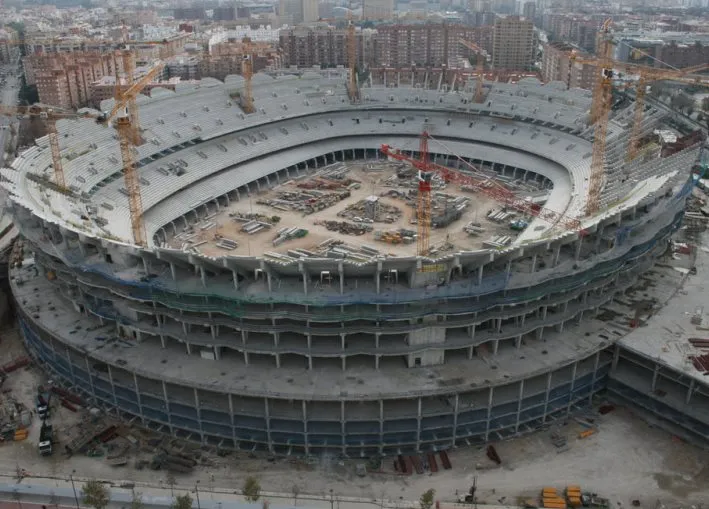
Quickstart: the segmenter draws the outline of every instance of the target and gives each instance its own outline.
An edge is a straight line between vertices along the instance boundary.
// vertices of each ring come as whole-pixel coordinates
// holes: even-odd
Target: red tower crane
[[[423,132],[420,140],[419,159],[404,154],[399,150],[393,148],[387,144],[382,144],[380,149],[383,154],[389,158],[408,163],[419,171],[418,176],[418,186],[419,192],[417,206],[418,237],[417,241],[418,255],[425,256],[429,248],[431,203],[430,199],[431,179],[433,172],[439,175],[447,182],[451,182],[472,187],[505,207],[533,217],[537,217],[549,223],[555,227],[570,231],[578,231],[582,234],[586,233],[581,227],[581,221],[536,204],[531,201],[517,196],[511,189],[481,173],[477,168],[466,161],[460,156],[453,154],[475,173],[479,174],[481,178],[476,178],[449,167],[443,166],[429,161],[428,140],[436,140],[427,132]]]

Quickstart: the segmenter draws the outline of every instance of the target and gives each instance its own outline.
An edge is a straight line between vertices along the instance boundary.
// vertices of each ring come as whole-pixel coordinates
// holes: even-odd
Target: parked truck
[[[41,427],[40,432],[40,436],[38,446],[39,451],[42,456],[47,456],[51,455],[53,451],[52,447],[53,435],[53,428],[51,424],[44,420]]]
[[[46,419],[50,417],[50,407],[51,393],[40,386],[37,393],[36,400],[36,410],[38,417],[42,420]]]

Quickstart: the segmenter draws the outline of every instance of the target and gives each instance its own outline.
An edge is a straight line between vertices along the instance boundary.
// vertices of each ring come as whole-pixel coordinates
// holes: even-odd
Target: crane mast
[[[356,67],[356,35],[354,23],[351,18],[352,16],[351,9],[348,13],[347,42],[347,55],[349,71],[348,90],[348,94],[349,98],[352,103],[357,102],[359,98],[359,93],[357,85]]]
[[[417,254],[420,256],[425,256],[429,253],[430,245],[431,211],[431,180],[432,174],[428,169],[429,165],[428,148],[429,133],[423,132],[420,139],[419,155],[421,164],[418,170],[418,186],[417,209]]]
[[[62,189],[66,189],[65,179],[61,160],[61,156],[57,131],[56,126],[56,119],[48,112],[46,122],[53,167],[55,180],[55,184]]]
[[[598,47],[599,59],[599,72],[593,93],[591,116],[591,123],[595,124],[589,187],[585,212],[587,216],[595,214],[600,209],[600,197],[604,179],[605,150],[608,125],[608,118],[611,105],[613,72],[612,65],[612,54],[613,46],[610,36],[610,20],[605,21],[599,33]]]
[[[476,85],[474,99],[475,103],[480,103],[484,102],[484,62],[485,64],[484,50],[474,43],[463,39],[459,39],[459,43],[471,50],[476,52],[477,57],[477,72]]]
[[[253,60],[251,52],[251,42],[250,38],[246,37],[242,40],[243,47],[242,75],[244,79],[244,88],[241,100],[241,105],[244,112],[248,114],[255,111],[252,87],[253,69]]]

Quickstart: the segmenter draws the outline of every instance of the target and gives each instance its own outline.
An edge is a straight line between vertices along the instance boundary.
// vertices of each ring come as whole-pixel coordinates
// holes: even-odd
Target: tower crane
[[[613,47],[614,43],[610,29],[611,20],[607,19],[603,24],[599,32],[597,44],[598,58],[578,58],[573,52],[570,57],[571,66],[574,62],[593,65],[598,68],[598,78],[593,90],[590,124],[595,124],[589,187],[585,213],[591,215],[599,211],[600,203],[600,196],[603,186],[605,170],[605,153],[609,116],[612,100],[612,84],[615,68],[627,73],[639,75],[633,124],[629,140],[628,155],[629,159],[634,158],[637,154],[644,110],[645,87],[647,82],[654,79],[668,79],[696,84],[709,84],[709,80],[692,74],[709,67],[709,65],[702,65],[680,70],[660,69],[621,62],[613,60]]]
[[[130,116],[127,110],[131,99],[135,100],[138,94],[164,69],[164,63],[160,63],[155,66],[139,80],[127,89],[121,92],[121,99],[116,101],[111,111],[102,113],[75,113],[41,105],[21,107],[15,107],[0,105],[0,115],[26,114],[38,116],[47,120],[49,138],[55,182],[62,192],[66,192],[66,187],[56,126],[56,121],[60,119],[79,118],[94,118],[100,124],[107,126],[115,117],[115,125],[118,132],[124,179],[128,194],[131,225],[134,242],[138,245],[143,246],[147,245],[147,237],[143,220],[142,200],[133,151],[133,133]]]
[[[484,100],[484,91],[483,87],[484,75],[485,51],[475,43],[461,38],[458,43],[475,52],[477,56],[477,75],[474,99],[476,103],[482,103]]]
[[[346,38],[347,50],[347,57],[349,70],[348,91],[348,95],[351,102],[354,103],[358,101],[359,97],[359,91],[357,86],[356,65],[356,33],[354,24],[352,18],[352,12],[349,8],[347,16],[347,21],[348,21]]]
[[[582,228],[580,220],[538,205],[526,199],[518,197],[513,191],[502,184],[480,173],[478,169],[459,156],[455,156],[481,178],[476,178],[449,167],[432,163],[429,159],[428,141],[432,140],[442,144],[427,132],[423,132],[420,139],[419,159],[407,155],[387,144],[381,145],[380,150],[385,157],[408,163],[418,172],[417,227],[418,227],[417,252],[418,256],[426,256],[429,249],[429,244],[431,220],[431,204],[430,200],[431,178],[434,173],[439,175],[447,182],[453,182],[461,185],[470,186],[504,206],[530,216],[540,218],[555,227],[563,228],[568,231],[577,231],[582,235],[587,234]]]
[[[253,69],[253,56],[251,53],[251,39],[245,36],[242,41],[243,45],[242,75],[244,79],[244,88],[241,100],[241,106],[244,112],[248,114],[255,111],[252,87]]]

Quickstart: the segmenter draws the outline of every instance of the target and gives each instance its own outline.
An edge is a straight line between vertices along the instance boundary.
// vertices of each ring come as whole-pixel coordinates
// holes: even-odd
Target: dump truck
[[[53,434],[53,428],[51,424],[44,420],[41,427],[40,432],[40,436],[38,446],[39,451],[42,456],[48,456],[52,454],[53,450],[52,446]]]

